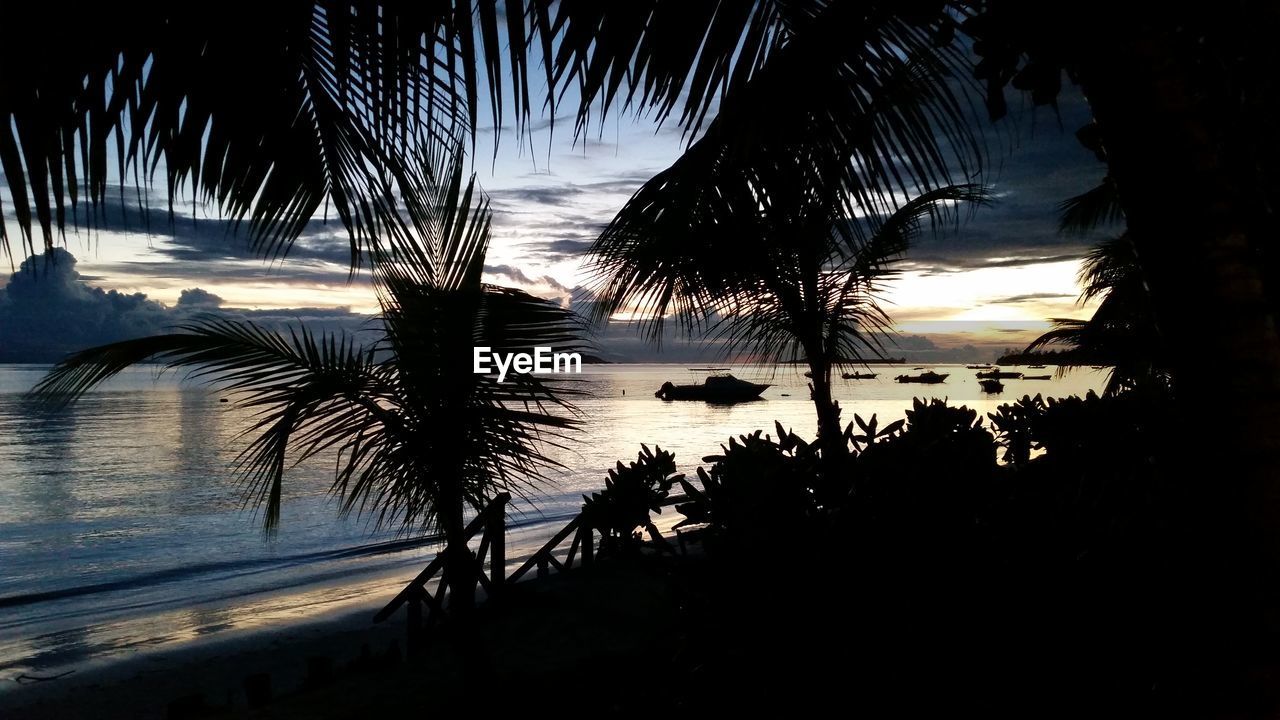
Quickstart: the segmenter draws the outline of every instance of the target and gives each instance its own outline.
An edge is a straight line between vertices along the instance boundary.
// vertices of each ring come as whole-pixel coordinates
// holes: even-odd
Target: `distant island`
[[[995,361],[1000,365],[1022,365],[1026,364],[1063,365],[1106,365],[1111,363],[1106,360],[1073,350],[1053,351],[1018,351],[1009,349]]]

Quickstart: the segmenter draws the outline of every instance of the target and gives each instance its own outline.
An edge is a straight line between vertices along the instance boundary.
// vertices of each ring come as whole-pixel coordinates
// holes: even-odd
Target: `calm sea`
[[[241,490],[229,468],[241,446],[236,434],[245,427],[246,414],[203,387],[148,368],[131,369],[66,411],[51,412],[32,408],[23,395],[48,369],[42,365],[0,365],[0,680],[121,656],[136,650],[272,625],[389,598],[435,553],[434,541],[378,530],[362,517],[341,517],[327,492],[333,465],[314,461],[288,473],[280,533],[265,539],[251,508],[242,507]],[[714,453],[729,436],[762,429],[772,434],[775,419],[806,437],[814,435],[814,415],[798,368],[736,367],[737,377],[772,383],[760,401],[729,406],[659,401],[652,394],[664,381],[697,382],[700,377],[677,365],[608,365],[583,369],[591,395],[578,401],[585,425],[570,449],[555,453],[568,470],[557,474],[533,507],[518,507],[511,553],[513,562],[563,525],[579,508],[582,494],[600,488],[606,471],[619,460],[633,460],[642,442],[674,451],[681,470],[692,474],[703,456]],[[934,366],[951,375],[944,385],[899,385],[890,378],[907,369],[878,367],[879,379],[836,382],[845,420],[877,414],[883,422],[901,417],[914,395],[944,397],[984,412],[1028,393],[1063,397],[1103,386],[1105,371],[1082,370],[1046,381],[1007,380],[1003,396],[983,396],[970,369]]]

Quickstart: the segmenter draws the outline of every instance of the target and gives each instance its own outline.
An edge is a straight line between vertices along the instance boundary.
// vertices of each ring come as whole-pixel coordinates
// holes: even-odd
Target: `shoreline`
[[[269,673],[274,693],[289,692],[301,686],[307,674],[307,662],[310,657],[330,658],[336,667],[358,659],[365,647],[374,658],[403,647],[404,621],[398,618],[376,625],[370,619],[386,600],[381,598],[363,606],[334,611],[308,619],[266,627],[230,631],[225,635],[93,660],[77,666],[71,674],[0,691],[0,714],[9,719],[86,716],[85,708],[93,708],[92,718],[165,718],[170,702],[199,694],[212,706],[237,706],[233,700],[243,693],[243,679],[250,674]]]
[[[115,718],[165,717],[169,702],[199,694],[211,707],[226,706],[243,710],[244,677],[259,673],[270,673],[273,691],[278,695],[299,689],[307,677],[309,657],[326,658],[338,669],[363,657],[366,662],[398,662],[405,650],[405,610],[376,625],[371,620],[431,559],[429,555],[409,569],[387,570],[350,587],[337,580],[299,592],[277,594],[268,599],[280,601],[265,617],[243,619],[236,625],[202,635],[193,629],[186,637],[124,647],[93,658],[37,670],[13,666],[0,681],[0,716],[7,718],[77,717],[86,706],[95,708],[92,717]],[[505,571],[510,574],[536,552],[565,523],[555,522],[520,527],[507,534],[511,549]],[[671,511],[654,517],[656,526],[670,539],[670,527],[683,517]],[[325,600],[323,596],[341,587],[344,597]],[[532,572],[518,584],[524,585],[535,577]],[[23,675],[50,679],[23,681]]]

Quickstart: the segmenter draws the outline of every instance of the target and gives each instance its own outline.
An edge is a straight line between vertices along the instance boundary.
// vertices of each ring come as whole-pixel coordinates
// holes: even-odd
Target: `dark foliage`
[[[1175,713],[1222,701],[1226,668],[1210,658],[1226,649],[1232,620],[1214,579],[1231,577],[1220,566],[1236,540],[1222,507],[1196,492],[1196,479],[1181,477],[1168,460],[1191,432],[1177,426],[1167,395],[1128,392],[1053,400],[1025,397],[990,414],[991,428],[971,409],[917,400],[905,420],[884,428],[858,417],[849,430],[848,495],[825,501],[814,447],[778,427],[778,440],[758,432],[732,440],[682,487],[691,499],[680,511],[712,526],[704,598],[687,610],[690,629],[681,661],[696,682],[672,693],[695,708],[820,708],[831,702],[909,714],[961,706],[1053,716],[1118,716],[1155,708]],[[1225,663],[1246,663],[1252,655],[1240,654]],[[925,679],[936,692],[917,693]]]
[[[636,461],[624,466],[620,460],[616,467],[608,472],[604,490],[585,497],[581,516],[588,527],[600,533],[603,539],[602,548],[620,553],[631,552],[637,549],[642,536],[641,531],[651,525],[650,512],[661,514],[663,502],[676,482],[683,482],[684,475],[677,474],[674,455],[656,446],[654,450],[643,444]]]

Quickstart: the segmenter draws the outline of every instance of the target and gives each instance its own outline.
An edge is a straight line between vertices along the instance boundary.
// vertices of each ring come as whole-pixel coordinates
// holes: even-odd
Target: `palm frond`
[[[408,195],[415,154],[422,147],[444,143],[476,128],[479,88],[488,85],[494,125],[500,128],[509,106],[523,128],[530,110],[527,71],[530,33],[550,27],[549,3],[505,1],[507,38],[500,36],[498,0],[416,3],[317,0],[304,3],[232,4],[213,12],[202,6],[149,3],[126,10],[110,4],[86,5],[71,13],[51,3],[5,7],[6,23],[14,27],[58,28],[56,52],[42,33],[17,33],[0,46],[0,120],[0,159],[24,246],[33,253],[37,226],[47,248],[69,223],[94,225],[106,207],[110,183],[133,184],[141,201],[158,179],[171,212],[182,194],[218,207],[269,257],[283,252],[311,218],[331,210],[351,235],[353,268],[367,241],[404,230],[396,208],[396,194]],[[501,85],[508,61],[513,75],[508,100]],[[9,245],[0,222],[0,244]]]
[[[936,230],[951,216],[959,220],[962,205],[977,206],[989,202],[989,192],[978,185],[942,187],[910,200],[888,218],[866,223],[874,229],[854,234],[848,230],[854,221],[836,219],[825,233],[819,224],[804,234],[788,235],[785,223],[772,237],[773,253],[754,255],[756,287],[740,286],[731,299],[722,296],[712,334],[728,352],[764,362],[793,362],[804,358],[838,366],[884,356],[884,340],[892,335],[892,320],[877,302],[884,281],[893,276],[895,266],[928,220]]]
[[[1060,204],[1059,232],[1066,234],[1086,235],[1101,227],[1122,222],[1124,218],[1123,209],[1113,181],[1108,176],[1097,186]]]
[[[1086,255],[1079,272],[1079,281],[1082,287],[1081,296],[1082,301],[1098,297],[1119,289],[1142,284],[1142,275],[1135,247],[1130,237],[1126,233],[1118,237],[1101,242]]]
[[[910,61],[881,57],[883,39],[873,33],[866,46],[844,43],[840,62],[873,61],[877,71],[870,76],[828,78],[829,87],[811,88],[794,77],[773,74],[773,63],[741,90],[750,99],[724,106],[705,134],[669,168],[642,185],[590,248],[590,264],[597,281],[596,321],[623,310],[640,313],[650,337],[660,337],[665,317],[686,318],[687,330],[716,308],[717,298],[731,293],[742,275],[736,266],[737,258],[755,256],[762,223],[782,227],[812,222],[826,233],[836,216],[889,215],[916,194],[948,185],[949,163],[942,153],[920,149],[940,137],[951,138],[951,147],[969,147],[937,126],[932,104],[957,102],[927,57]],[[855,246],[866,239],[865,229],[857,222],[842,225]],[[796,53],[815,52],[800,40]],[[760,116],[742,114],[759,103]],[[794,97],[797,84],[810,91]]]

